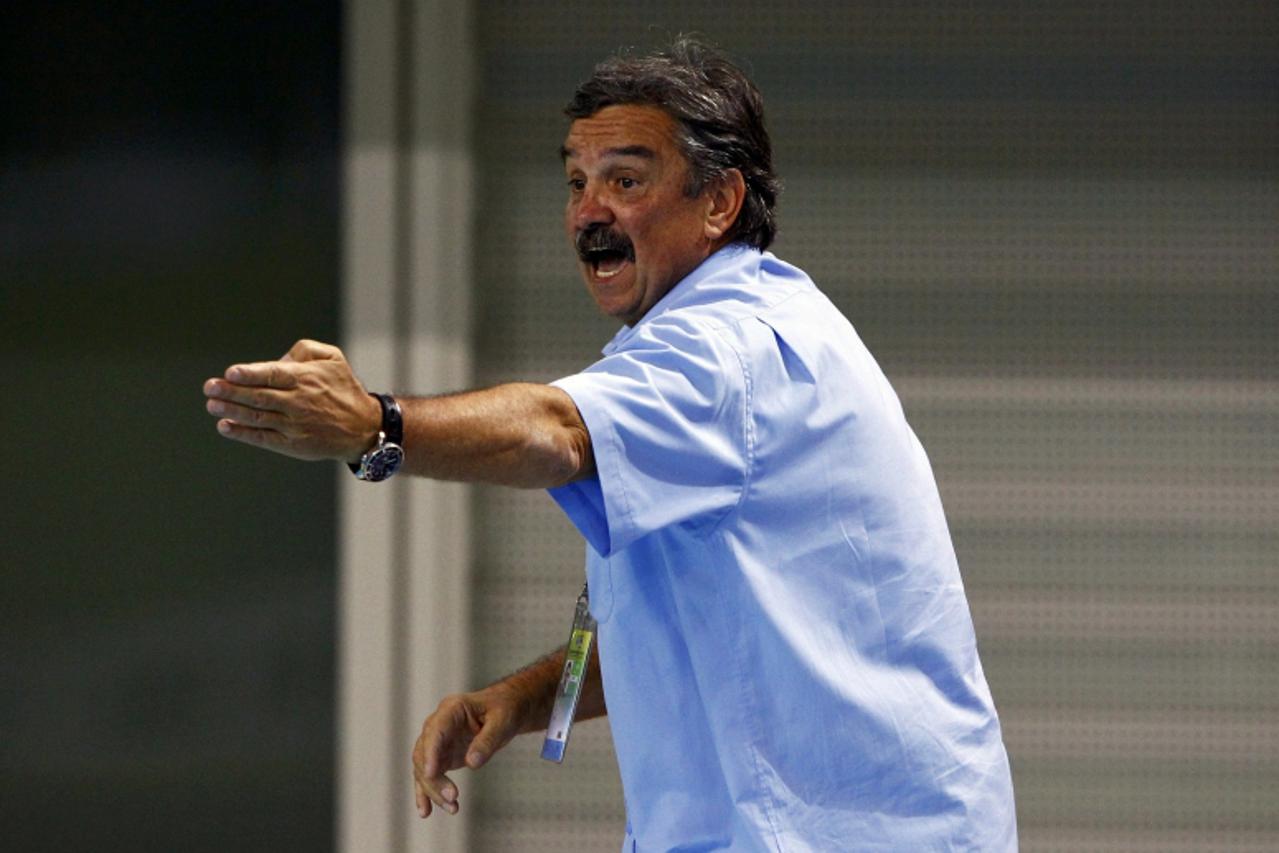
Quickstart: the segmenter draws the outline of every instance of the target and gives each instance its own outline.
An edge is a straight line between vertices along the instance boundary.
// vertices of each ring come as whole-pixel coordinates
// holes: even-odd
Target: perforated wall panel
[[[480,51],[477,360],[480,381],[549,380],[587,365],[614,330],[584,295],[562,233],[561,107],[595,61],[620,45],[650,46],[679,31],[701,31],[746,61],[765,96],[784,190],[777,253],[803,266],[846,312],[894,382],[936,468],[1013,763],[1024,851],[1191,851],[1279,849],[1279,255],[1279,112],[1275,5],[1255,2],[933,3],[493,2],[477,6]],[[495,679],[561,642],[582,574],[582,542],[544,495],[477,491],[477,680]],[[476,850],[612,851],[621,839],[624,809],[606,723],[581,727],[561,768],[539,761],[535,737],[519,742],[476,779]]]

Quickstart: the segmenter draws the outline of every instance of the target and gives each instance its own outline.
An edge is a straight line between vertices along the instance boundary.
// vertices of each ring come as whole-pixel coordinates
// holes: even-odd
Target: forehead
[[[678,154],[676,139],[677,123],[667,112],[655,106],[625,104],[605,107],[588,117],[575,120],[570,127],[561,152],[565,160],[583,160],[611,155],[623,155],[643,148],[659,158]]]

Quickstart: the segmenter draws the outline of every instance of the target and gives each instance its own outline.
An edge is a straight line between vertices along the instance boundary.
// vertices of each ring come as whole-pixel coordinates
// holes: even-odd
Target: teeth
[[[627,265],[627,259],[623,257],[613,256],[607,256],[596,260],[593,264],[593,271],[595,276],[601,280],[606,280],[614,277]]]

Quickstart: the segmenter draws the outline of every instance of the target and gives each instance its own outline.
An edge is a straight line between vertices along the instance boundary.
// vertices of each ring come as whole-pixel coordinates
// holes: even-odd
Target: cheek
[[[665,261],[682,255],[689,241],[689,225],[673,218],[672,220],[656,223],[645,235],[645,241],[650,258],[659,262]]]
[[[635,247],[637,252],[651,253],[654,243],[654,237],[660,228],[660,220],[656,223],[643,216],[619,216],[615,220],[614,229],[626,235]]]

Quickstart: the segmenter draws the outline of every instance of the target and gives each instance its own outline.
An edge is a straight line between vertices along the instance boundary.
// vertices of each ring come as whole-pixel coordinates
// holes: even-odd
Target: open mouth
[[[618,275],[628,262],[633,263],[635,259],[634,246],[625,235],[610,231],[607,226],[595,225],[579,233],[575,241],[580,260],[590,266],[595,277],[601,280],[610,279]]]
[[[617,275],[623,268],[627,262],[633,260],[633,256],[625,252],[613,250],[596,250],[585,253],[583,260],[592,267],[594,275],[601,279],[609,279]]]

